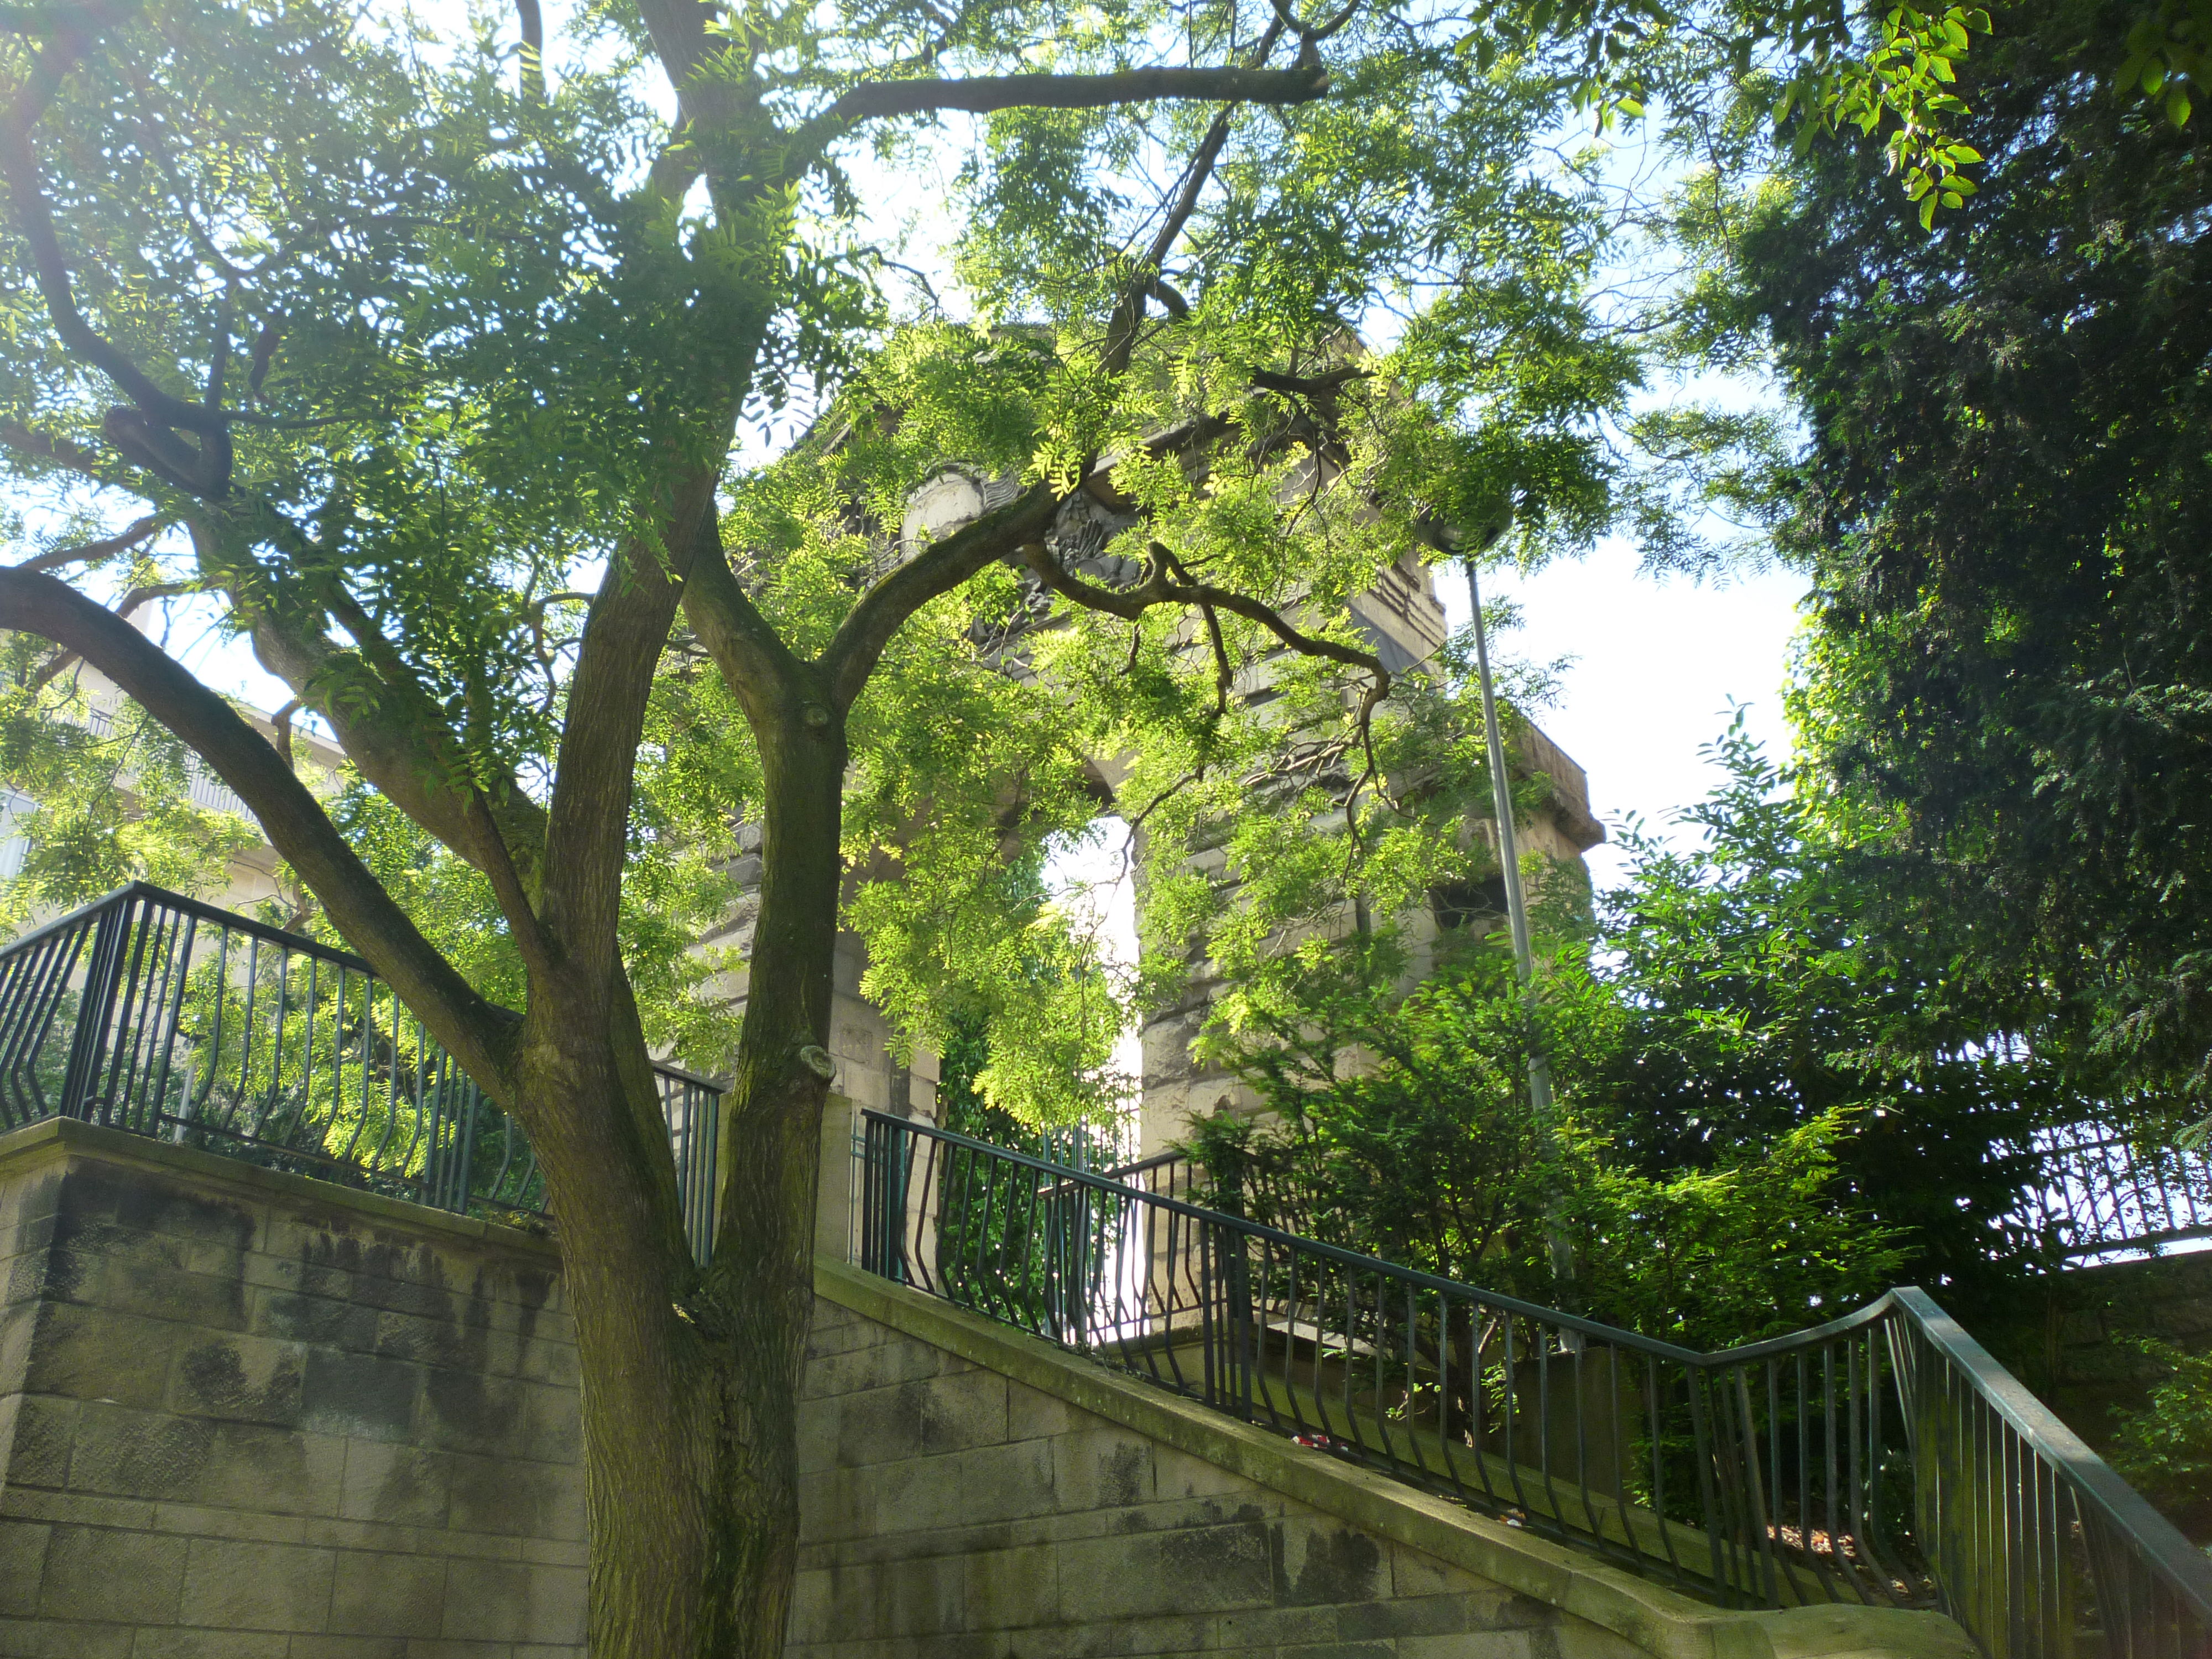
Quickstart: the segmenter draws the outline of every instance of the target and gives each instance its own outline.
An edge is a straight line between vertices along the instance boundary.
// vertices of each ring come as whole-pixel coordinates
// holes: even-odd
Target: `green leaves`
[[[892,325],[845,153],[860,137],[809,119],[854,86],[930,76],[1113,72],[1152,64],[1172,41],[1195,64],[1249,58],[1250,18],[1213,3],[1022,9],[863,0],[823,13],[739,5],[718,19],[696,88],[717,112],[672,134],[650,94],[648,41],[626,13],[587,10],[526,87],[499,18],[402,28],[316,0],[245,12],[212,0],[167,0],[119,23],[38,131],[42,169],[88,317],[182,396],[201,397],[218,358],[237,413],[236,503],[161,546],[154,577],[191,580],[343,732],[363,763],[337,813],[384,884],[491,995],[518,1000],[527,988],[466,817],[496,817],[531,887],[576,721],[604,712],[571,704],[587,623],[690,552],[659,544],[677,499],[726,462],[732,424],[809,398],[807,437],[722,484],[720,550],[778,648],[802,664],[828,648],[869,588],[938,538],[916,492],[981,497],[1038,483],[1099,505],[1067,514],[1054,545],[1111,587],[1169,568],[1282,614],[1352,661],[1302,657],[1255,615],[1163,607],[1135,622],[1057,606],[1012,565],[993,565],[906,623],[851,711],[843,852],[858,883],[844,915],[870,941],[870,986],[912,1043],[938,1042],[957,1015],[991,1026],[991,1091],[1044,1116],[1077,1112],[1132,1009],[1183,975],[1187,926],[1267,990],[1286,921],[1354,904],[1398,911],[1480,863],[1454,835],[1480,781],[1454,691],[1409,681],[1364,725],[1374,623],[1353,606],[1454,524],[1530,562],[1576,550],[1619,523],[1668,534],[1681,503],[1638,484],[1618,425],[1644,373],[1643,348],[1591,301],[1613,222],[1583,162],[1554,154],[1566,58],[1497,29],[1472,53],[1456,19],[1362,10],[1322,46],[1328,98],[1231,112],[1202,176],[1179,173],[1222,112],[1188,101],[991,114],[939,209],[975,315]],[[680,632],[652,684],[629,806],[624,948],[657,1032],[726,1055],[709,1003],[720,963],[683,957],[769,787],[750,710]],[[1162,845],[1210,848],[1245,878],[1242,899],[1165,871],[1152,950],[1133,985],[1105,975],[1081,920],[1037,885],[1049,850],[1091,823],[1110,772],[1117,805]],[[0,403],[118,495],[153,486],[104,435],[111,398],[38,306],[21,306],[0,357]],[[874,159],[887,175],[930,156],[892,136]],[[17,453],[31,475],[69,473],[52,447]],[[1395,314],[1387,349],[1356,339],[1357,321]]]
[[[2209,852],[2196,808],[2209,695],[2199,658],[2209,618],[2193,575],[2212,500],[2200,437],[2208,416],[2199,374],[2212,299],[2193,224],[2208,199],[2189,137],[2079,74],[2112,51],[2125,21],[2056,0],[2014,13],[1979,70],[1972,147],[1991,157],[1969,231],[1929,240],[1877,204],[1872,158],[1808,155],[1792,185],[1755,203],[1735,243],[1741,304],[1770,334],[1811,435],[1787,483],[1794,501],[1781,539],[1814,580],[1797,712],[1810,755],[1837,794],[1835,807],[1894,860],[1899,892],[1972,938],[1958,988],[1995,1023],[2017,1023],[2094,1086],[2136,1085],[2170,1102],[2144,1111],[2171,1124],[2200,1115],[2209,1030],[2197,991],[2207,921],[2195,902]]]
[[[261,841],[252,825],[232,813],[195,805],[192,787],[204,775],[179,744],[100,677],[78,664],[46,678],[56,664],[53,648],[32,637],[15,634],[0,641],[0,778],[28,804],[11,812],[10,831],[29,841],[21,873],[0,892],[0,915],[12,925],[72,909],[133,878],[191,894],[216,894],[228,884],[228,860]]]
[[[2112,1462],[2127,1480],[2158,1504],[2192,1537],[2201,1538],[2212,1521],[2212,1356],[2157,1340],[2139,1340],[2128,1344],[2162,1372],[2152,1383],[2141,1407],[2113,1409],[2118,1424],[2112,1437]]]
[[[2191,84],[2203,82],[2208,68],[2208,47],[2212,47],[2212,6],[2203,0],[2162,0],[2139,14],[2127,34],[2124,57],[2115,75],[2115,93],[2124,100],[2139,95],[2160,109],[2175,129],[2186,127],[2194,108]]]

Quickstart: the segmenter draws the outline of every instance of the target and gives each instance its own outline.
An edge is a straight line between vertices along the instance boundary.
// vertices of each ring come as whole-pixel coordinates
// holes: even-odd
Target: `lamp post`
[[[1551,1075],[1547,1059],[1534,1033],[1535,1003],[1533,953],[1519,863],[1510,789],[1489,664],[1476,558],[1470,552],[1466,560],[1481,702],[1497,825],[1498,848],[1517,975],[1531,1013],[1532,1044],[1527,1072],[1531,1109],[1537,1132],[1547,1152],[1557,1151]],[[1560,1279],[1572,1278],[1572,1255],[1553,1202],[1547,1202],[1547,1244],[1553,1271]]]

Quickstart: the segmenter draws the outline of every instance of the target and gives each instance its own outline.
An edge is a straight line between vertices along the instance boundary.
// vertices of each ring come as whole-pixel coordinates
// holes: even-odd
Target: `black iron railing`
[[[2049,1261],[2076,1266],[2083,1258],[2136,1256],[2212,1241],[2212,1155],[2121,1133],[2106,1125],[2083,1121],[2040,1131],[2027,1145],[2002,1149],[2032,1172],[1994,1229]],[[1246,1159],[1234,1175],[1239,1190],[1224,1195],[1221,1175],[1176,1150],[1104,1172],[1146,1190],[1218,1206],[1301,1235],[1328,1230],[1314,1210],[1314,1196],[1278,1157]]]
[[[360,957],[142,882],[27,933],[0,951],[0,1132],[58,1115],[76,1118],[352,1185],[453,1212],[528,1220],[544,1215],[544,1190],[534,1154],[520,1127],[472,1082]],[[693,1249],[703,1257],[709,1234],[720,1090],[709,1081],[665,1065],[657,1067]]]
[[[1708,1355],[1389,1264],[1101,1175],[1070,1170],[914,1121],[865,1113],[855,1247],[859,1265],[1111,1364],[1232,1413],[1360,1461],[1725,1605],[1779,1607],[1838,1601],[1942,1609],[1955,1615],[1993,1659],[2203,1659],[2212,1644],[2212,1565],[1917,1290],[1896,1290],[1852,1316],[1774,1341]],[[1152,1182],[1174,1178],[1150,1166],[1128,1171]]]
[[[2032,1146],[2041,1170],[2038,1181],[2022,1194],[2018,1223],[2054,1244],[2060,1254],[2070,1258],[2114,1252],[2161,1249],[2188,1241],[2212,1238],[2212,1157],[2166,1145],[2146,1144],[2095,1123],[2075,1123],[2042,1132]]]

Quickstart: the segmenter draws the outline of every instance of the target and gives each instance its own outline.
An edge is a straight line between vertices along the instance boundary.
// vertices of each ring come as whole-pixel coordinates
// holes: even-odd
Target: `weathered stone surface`
[[[56,1527],[46,1556],[38,1611],[46,1619],[156,1624],[172,1623],[177,1614],[189,1542],[179,1538],[82,1527]]]
[[[323,1431],[405,1443],[415,1434],[417,1400],[422,1389],[422,1368],[405,1363],[319,1348],[309,1351],[303,1376],[301,1425]]]
[[[21,1386],[27,1392],[112,1401],[122,1405],[150,1408],[160,1407],[167,1384],[171,1347],[180,1327],[173,1322],[136,1316],[106,1308],[43,1301],[27,1309],[27,1352]]]
[[[258,1511],[277,1515],[334,1516],[340,1512],[347,1443],[340,1438],[249,1424],[220,1425],[194,1494],[198,1502],[243,1511]]]
[[[186,1498],[196,1493],[214,1446],[217,1425],[210,1420],[119,1408],[95,1403],[81,1408],[70,1453],[68,1485],[76,1491],[152,1498]],[[11,1461],[10,1484],[17,1478]]]
[[[7,1269],[17,1298],[0,1303],[0,1658],[581,1659],[586,1579],[573,1337],[549,1248],[495,1229],[178,1152],[64,1125],[0,1139],[0,1222],[28,1244]],[[802,1546],[787,1649],[794,1659],[1140,1659],[1180,1654],[1339,1659],[1627,1659],[1640,1650],[1561,1607],[1577,1570],[1547,1561],[1533,1578],[1438,1538],[1457,1527],[1397,1487],[1345,1500],[1287,1473],[1286,1457],[1342,1482],[1340,1465],[1215,1417],[1191,1431],[1191,1407],[876,1280],[858,1291],[825,1267],[800,1420]],[[1884,1650],[1960,1659],[1952,1648],[1905,1641]],[[172,1279],[185,1292],[164,1304],[148,1288]]]
[[[580,1659],[582,1626],[582,1516],[573,1340],[550,1247],[475,1224],[74,1125],[41,1126],[0,1141],[0,1222],[8,1294],[0,1303],[0,1656],[108,1656],[122,1659]]]
[[[787,1651],[796,1659],[1129,1659],[1190,1654],[1310,1659],[1624,1659],[1643,1652],[1885,1653],[1966,1659],[1972,1647],[1958,1626],[1933,1615],[1874,1613],[1882,1629],[1771,1634],[1758,1621],[1791,1615],[1717,1613],[1247,1426],[960,1311],[845,1268],[819,1266],[814,1391],[801,1408],[801,1443],[814,1449],[801,1489],[805,1533]],[[958,1424],[957,1439],[974,1443],[996,1411],[976,1413],[976,1375],[1000,1376],[1005,1386],[1002,1440],[930,1455],[932,1425]],[[850,1358],[926,1339],[955,1357],[930,1375],[885,1386],[909,1361]],[[1740,1620],[1747,1629],[1717,1632],[1712,1624]]]
[[[331,1550],[201,1537],[191,1540],[180,1613],[185,1622],[196,1627],[267,1632],[317,1632],[326,1628],[336,1558]]]
[[[447,1511],[450,1459],[417,1448],[379,1440],[348,1439],[339,1513],[350,1520],[434,1528],[444,1526]]]
[[[579,1569],[505,1562],[456,1560],[449,1564],[443,1636],[465,1640],[518,1639],[538,1644],[576,1644],[583,1639],[585,1574]]]
[[[288,1426],[299,1420],[305,1345],[240,1334],[185,1340],[179,1345],[173,1363],[167,1406],[172,1413]]]
[[[348,1551],[337,1556],[329,1620],[331,1632],[349,1635],[400,1638],[435,1638],[441,1634],[445,1615],[448,1563],[437,1557]]]
[[[920,1659],[923,1656],[1080,1659],[1205,1652],[1398,1658],[1414,1651],[1510,1656],[1542,1630],[1546,1659],[1613,1659],[1619,1640],[1450,1565],[1298,1504],[1236,1474],[823,1301],[800,1417],[805,1549],[794,1599],[790,1651],[806,1659]]]
[[[43,1523],[0,1519],[0,1617],[29,1617],[37,1612],[52,1527]]]
[[[91,1625],[73,1621],[0,1619],[0,1659],[128,1659],[134,1634],[127,1626]]]

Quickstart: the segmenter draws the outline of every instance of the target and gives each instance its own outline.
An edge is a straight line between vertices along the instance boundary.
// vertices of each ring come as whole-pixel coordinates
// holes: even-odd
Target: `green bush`
[[[2119,1473],[2170,1516],[2197,1543],[2212,1550],[2212,1352],[2190,1352],[2162,1341],[2142,1340],[2133,1345],[2166,1370],[2166,1376],[2151,1389],[2147,1404],[2140,1409],[2115,1409],[2119,1425],[2110,1459]]]

